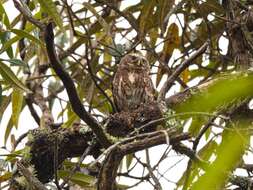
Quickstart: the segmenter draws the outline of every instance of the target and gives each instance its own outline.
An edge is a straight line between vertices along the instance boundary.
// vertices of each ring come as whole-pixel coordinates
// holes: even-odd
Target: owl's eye
[[[134,56],[132,56],[131,59],[132,62],[137,62],[138,60],[138,58]]]

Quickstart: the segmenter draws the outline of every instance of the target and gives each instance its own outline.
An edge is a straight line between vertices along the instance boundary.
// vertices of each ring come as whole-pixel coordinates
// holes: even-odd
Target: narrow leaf
[[[12,119],[10,118],[7,125],[5,132],[4,139],[4,145],[6,145],[8,139],[11,133],[13,126],[14,126],[12,122]]]
[[[13,50],[11,48],[12,44],[13,44],[21,39],[23,37],[16,36],[10,39],[4,43],[0,50],[0,54],[1,54],[6,51],[7,51],[7,52],[10,58],[11,57],[12,59],[13,55]],[[12,51],[10,52],[11,54],[9,55],[8,51]]]
[[[81,186],[85,186],[93,184],[95,182],[95,178],[89,175],[79,172],[77,172],[73,175],[71,171],[67,171],[61,170],[59,172],[58,170],[59,176],[59,177],[63,178],[70,177],[70,180],[75,183]]]
[[[33,36],[27,32],[23,30],[15,29],[11,29],[11,32],[15,33],[16,35],[20,37],[29,39],[30,40],[43,47],[44,45],[42,41],[37,38]]]
[[[18,123],[20,114],[22,110],[23,98],[23,92],[21,90],[17,89],[14,88],[12,94],[12,116],[11,116],[13,124],[16,128],[18,127]]]
[[[0,50],[0,54],[5,51],[6,51],[7,55],[11,58],[15,57],[14,56],[13,51],[11,46],[7,47],[5,44],[9,41],[10,37],[10,32],[8,31],[4,31],[6,32],[0,32],[0,40],[3,45],[2,46]]]
[[[128,170],[133,160],[134,156],[133,154],[130,154],[126,156],[126,166]]]
[[[30,35],[29,32],[33,30],[36,27],[33,25],[28,25],[30,26],[26,27],[25,31],[14,29],[13,29],[9,31],[0,32],[0,35],[1,41],[3,44],[0,50],[0,54],[6,51],[7,51],[8,56],[11,58],[13,58],[13,52],[12,47],[11,49],[12,44],[16,43],[16,42],[25,37],[27,37],[29,39],[25,34],[28,33],[28,37]],[[17,36],[13,37],[14,38],[9,39],[10,33],[10,32],[17,33]]]
[[[10,65],[17,66],[27,66],[27,64],[23,61],[19,59],[0,59],[2,61],[6,61],[10,63],[12,64]]]
[[[10,28],[10,24],[9,20],[8,15],[7,15],[2,3],[0,3],[0,17],[2,22],[3,20],[4,25],[5,23],[6,28]]]
[[[2,99],[0,106],[0,123],[2,119],[2,117],[4,113],[11,101],[11,96],[4,96],[0,99]]]
[[[0,75],[10,84],[15,88],[17,88],[24,91],[29,93],[30,91],[16,76],[9,67],[2,62],[0,60]]]

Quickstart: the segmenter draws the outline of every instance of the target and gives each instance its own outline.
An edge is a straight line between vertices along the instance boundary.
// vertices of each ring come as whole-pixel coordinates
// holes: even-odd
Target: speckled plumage
[[[150,102],[154,100],[154,88],[150,77],[149,76],[149,70],[150,70],[148,62],[145,57],[140,54],[132,53],[133,54],[128,54],[122,58],[118,66],[118,68],[113,81],[113,93],[114,101],[119,112],[120,111],[130,111],[136,109],[143,103]]]

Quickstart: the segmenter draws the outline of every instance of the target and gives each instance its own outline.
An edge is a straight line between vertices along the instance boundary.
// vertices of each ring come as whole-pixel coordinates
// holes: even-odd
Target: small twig
[[[35,121],[38,125],[39,127],[40,125],[40,118],[33,105],[32,99],[31,98],[29,94],[28,94],[26,98],[25,99],[26,103],[31,114]]]
[[[200,131],[198,135],[195,139],[193,145],[193,150],[196,151],[197,149],[197,147],[199,143],[201,138],[210,127],[214,121],[217,117],[215,115],[214,117],[210,119],[210,121],[206,124],[205,125]]]
[[[148,149],[145,150],[146,156],[146,166],[150,175],[153,180],[155,184],[156,185],[154,185],[157,190],[162,190],[162,188],[161,184],[159,180],[155,175],[154,173],[154,169],[151,167],[149,154]]]
[[[43,23],[42,23],[36,19],[33,18],[32,15],[29,14],[25,9],[26,8],[24,8],[19,4],[17,0],[13,0],[14,5],[27,20],[42,30],[45,30],[43,29],[47,26]]]
[[[167,23],[169,20],[172,14],[174,14],[178,9],[182,7],[182,6],[185,2],[186,1],[182,1],[180,2],[172,8],[170,10],[164,18],[163,23],[163,24],[167,24]]]
[[[27,132],[25,133],[20,136],[19,137],[15,142],[13,146],[13,150],[15,150],[19,143],[26,137],[27,137],[27,136],[29,132]]]

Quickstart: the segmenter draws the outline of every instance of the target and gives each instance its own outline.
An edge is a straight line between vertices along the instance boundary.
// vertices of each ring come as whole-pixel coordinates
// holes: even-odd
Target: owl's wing
[[[151,79],[148,73],[143,74],[146,75],[143,78],[145,91],[146,95],[145,100],[145,102],[149,102],[154,100],[154,96],[155,90]]]
[[[153,84],[150,77],[149,76],[147,71],[145,71],[141,72],[135,73],[135,81],[133,85],[131,87],[131,104],[133,108],[137,106],[137,107],[142,103],[146,103],[154,100],[154,91]]]
[[[126,79],[126,73],[121,71],[118,71],[115,75],[113,82],[113,96],[115,104],[118,110],[118,111],[127,110],[128,108],[127,97],[131,96],[130,91],[131,93],[131,89],[129,85],[127,80]]]

